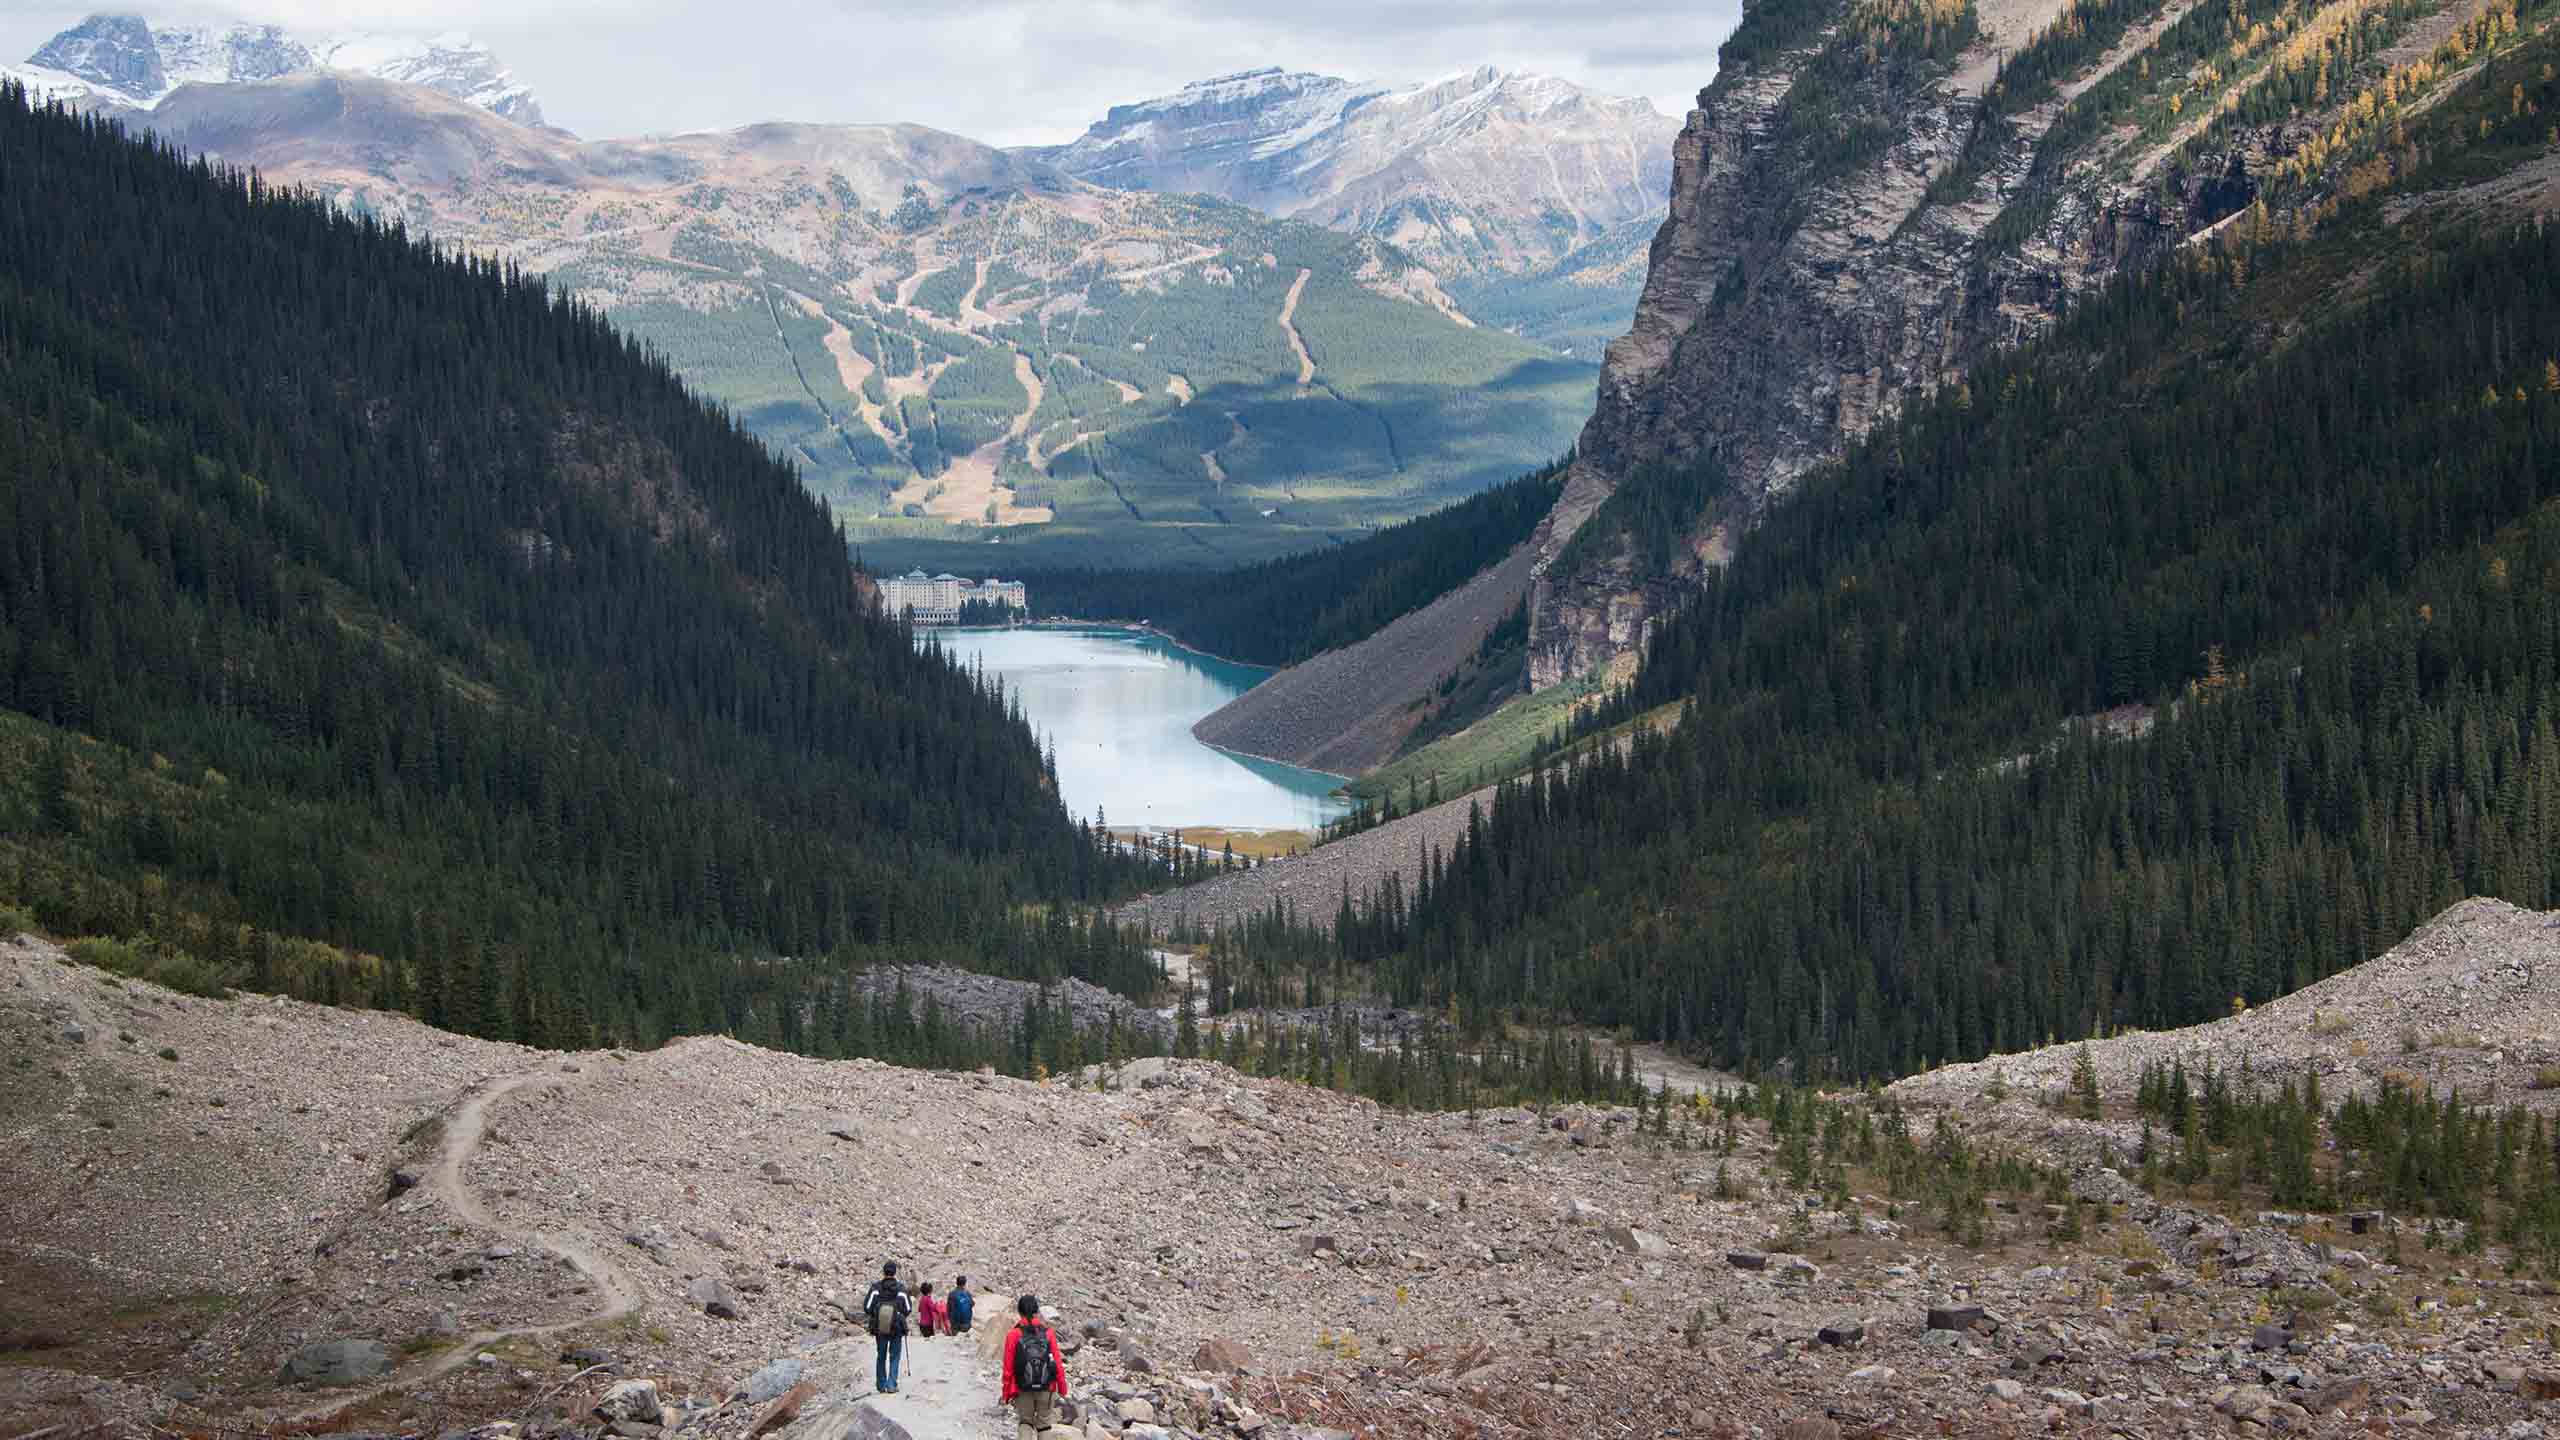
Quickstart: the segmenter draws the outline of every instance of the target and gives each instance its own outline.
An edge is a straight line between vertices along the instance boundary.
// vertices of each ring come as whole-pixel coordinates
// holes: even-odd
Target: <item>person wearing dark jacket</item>
[[[886,1262],[880,1279],[874,1282],[865,1293],[861,1311],[865,1324],[875,1338],[875,1390],[881,1394],[897,1394],[903,1344],[913,1306],[897,1276],[897,1263]]]
[[[1003,1343],[1000,1402],[1012,1406],[1018,1420],[1018,1440],[1040,1440],[1057,1421],[1058,1401],[1068,1393],[1063,1355],[1053,1330],[1042,1321],[1038,1298],[1025,1294],[1016,1302],[1020,1318]]]

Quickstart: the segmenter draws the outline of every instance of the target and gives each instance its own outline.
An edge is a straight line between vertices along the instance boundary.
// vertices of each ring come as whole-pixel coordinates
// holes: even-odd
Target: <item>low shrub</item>
[[[234,967],[219,967],[146,935],[130,941],[103,937],[86,937],[72,941],[65,949],[75,960],[125,976],[154,983],[187,994],[211,998],[223,997],[245,977],[245,971]]]

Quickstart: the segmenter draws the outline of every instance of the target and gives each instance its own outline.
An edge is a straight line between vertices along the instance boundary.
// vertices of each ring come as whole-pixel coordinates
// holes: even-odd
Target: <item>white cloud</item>
[[[307,0],[243,0],[237,4],[138,7],[153,19],[253,18],[315,29],[468,30],[497,50],[540,98],[549,119],[592,137],[724,127],[758,120],[913,121],[1001,144],[1066,140],[1112,105],[1159,94],[1210,75],[1271,64],[1388,81],[1424,79],[1485,64],[1553,73],[1610,93],[1648,95],[1667,113],[1683,113],[1712,74],[1714,49],[1738,17],[1738,1],[1621,0],[1605,5],[1573,0],[1305,0],[1279,7],[1262,0],[1106,0],[1068,5],[1032,0],[723,0],[375,0],[358,6]],[[0,56],[23,57],[83,13],[19,0],[0,0]]]

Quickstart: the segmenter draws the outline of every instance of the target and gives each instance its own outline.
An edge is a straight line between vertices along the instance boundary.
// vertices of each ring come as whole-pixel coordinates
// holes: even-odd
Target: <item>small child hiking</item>
[[[916,1317],[918,1333],[921,1338],[931,1339],[937,1332],[945,1329],[945,1301],[935,1296],[933,1282],[925,1281],[919,1283],[916,1301]]]
[[[1039,1440],[1057,1423],[1058,1403],[1068,1392],[1063,1356],[1053,1330],[1041,1319],[1041,1308],[1036,1296],[1025,1294],[1016,1302],[1020,1319],[1008,1334],[1003,1345],[1001,1402],[1012,1406],[1018,1422],[1018,1440]]]

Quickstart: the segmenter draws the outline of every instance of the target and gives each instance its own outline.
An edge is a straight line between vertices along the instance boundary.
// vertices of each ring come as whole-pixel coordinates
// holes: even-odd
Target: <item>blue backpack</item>
[[[954,1325],[965,1327],[972,1323],[974,1310],[974,1294],[966,1290],[958,1290],[949,1297],[950,1317]]]

